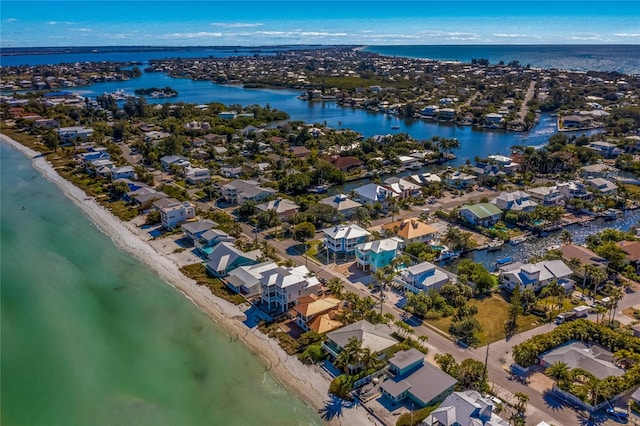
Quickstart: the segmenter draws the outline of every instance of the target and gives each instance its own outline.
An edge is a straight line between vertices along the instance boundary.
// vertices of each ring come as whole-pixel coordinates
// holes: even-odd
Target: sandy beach
[[[262,359],[265,365],[265,372],[269,371],[277,380],[315,409],[319,410],[325,407],[328,397],[329,382],[326,376],[319,371],[318,367],[305,365],[292,356],[287,355],[275,341],[254,328],[250,329],[241,322],[246,318],[242,306],[234,305],[216,297],[205,287],[199,286],[180,272],[177,264],[170,259],[162,255],[143,239],[140,230],[130,223],[123,222],[86,195],[82,190],[60,176],[40,153],[24,146],[5,135],[0,134],[0,140],[16,148],[26,156],[33,159],[33,165],[45,178],[58,186],[90,219],[99,229],[110,237],[116,245],[155,271],[162,279],[181,293],[219,325],[223,327],[230,338],[240,340]],[[356,406],[343,409],[341,415],[332,419],[328,424],[361,425],[379,424],[368,416],[365,410]]]

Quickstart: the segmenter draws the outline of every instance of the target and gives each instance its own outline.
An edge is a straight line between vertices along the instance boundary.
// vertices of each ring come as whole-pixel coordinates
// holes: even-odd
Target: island
[[[153,98],[169,98],[178,96],[178,92],[174,89],[168,86],[164,88],[158,88],[154,87],[150,88],[141,88],[134,91],[135,94],[141,96],[149,96]]]

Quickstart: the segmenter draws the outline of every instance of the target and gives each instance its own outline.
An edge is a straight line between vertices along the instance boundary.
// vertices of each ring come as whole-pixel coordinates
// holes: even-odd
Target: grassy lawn
[[[500,340],[504,338],[504,324],[507,319],[509,303],[497,294],[483,300],[473,299],[469,302],[478,308],[478,312],[475,316],[481,324],[483,331],[481,338],[480,346]],[[536,327],[542,323],[538,317],[534,315],[521,315],[518,319],[518,332],[522,332]],[[451,317],[434,320],[429,320],[428,322],[444,332],[448,333],[449,326],[451,322]]]
[[[203,285],[209,288],[213,294],[223,299],[235,304],[241,304],[246,300],[240,295],[231,290],[219,279],[210,277],[207,272],[204,264],[193,264],[181,267],[180,271],[188,277],[195,280],[198,285]]]

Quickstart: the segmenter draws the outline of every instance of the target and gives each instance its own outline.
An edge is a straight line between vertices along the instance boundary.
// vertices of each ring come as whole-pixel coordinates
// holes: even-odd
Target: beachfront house
[[[445,284],[456,281],[457,277],[453,274],[441,269],[429,262],[421,262],[421,263],[407,267],[400,272],[399,276],[395,277],[394,282],[406,290],[414,293],[423,292],[427,292],[431,290],[439,291]]]
[[[382,395],[390,399],[393,407],[407,399],[417,408],[421,408],[441,402],[454,391],[457,380],[432,364],[423,362],[426,355],[414,348],[398,352],[389,360],[389,379],[384,381],[380,387]]]
[[[232,204],[241,204],[247,201],[260,202],[268,197],[277,193],[276,189],[270,188],[262,188],[257,181],[236,179],[236,180],[221,186],[221,195],[226,201]]]
[[[356,265],[364,270],[369,270],[375,273],[379,269],[391,264],[392,260],[399,255],[402,247],[403,241],[397,237],[367,242],[359,244],[355,247],[356,259]]]
[[[465,205],[460,208],[459,211],[460,216],[473,225],[480,226],[488,228],[496,224],[502,218],[503,211],[495,205],[490,203],[478,203],[480,204],[469,205]]]
[[[214,277],[223,277],[227,276],[229,272],[240,266],[253,265],[258,263],[258,259],[261,255],[261,250],[256,250],[248,252],[243,252],[234,246],[232,242],[221,242],[213,247],[212,251],[208,254],[208,260],[206,264],[206,268]]]
[[[112,181],[119,179],[135,179],[136,177],[134,167],[130,166],[124,166],[120,167],[113,167],[111,170],[111,177]]]
[[[313,331],[317,333],[325,333],[334,329],[341,327],[342,323],[337,318],[338,310],[342,304],[342,300],[332,297],[320,297],[314,294],[299,298],[291,313],[295,318],[296,323],[303,331]]]
[[[429,243],[437,237],[438,230],[432,226],[423,222],[417,218],[409,218],[382,225],[382,229],[385,231],[386,235],[394,235],[397,237],[402,239],[404,248],[411,243]]]
[[[126,194],[125,200],[133,204],[141,207],[145,213],[150,209],[152,203],[157,200],[165,198],[169,198],[169,196],[163,192],[157,191],[150,187],[144,186],[132,190]]]
[[[274,211],[277,215],[280,221],[287,221],[293,216],[298,213],[300,208],[297,204],[290,200],[280,197],[279,198],[256,205],[257,210],[262,211],[260,212]]]
[[[223,279],[226,285],[234,291],[248,297],[259,295],[261,288],[261,278],[263,273],[276,269],[278,266],[275,262],[271,261],[250,265],[240,266],[230,271],[227,277]]]
[[[516,263],[500,267],[499,269],[500,275],[499,280],[502,286],[509,291],[513,291],[517,285],[521,291],[530,288],[537,292],[547,285],[552,281],[556,281],[564,288],[567,293],[573,290],[574,283],[570,278],[574,272],[561,260],[549,260],[540,262],[533,264],[528,264]]]
[[[279,267],[262,273],[260,281],[261,283],[261,303],[266,306],[267,310],[282,314],[286,312],[297,304],[299,298],[313,294],[317,294],[320,288],[320,283],[317,277],[311,274],[307,267],[303,265],[295,267]]]
[[[166,207],[160,209],[161,224],[164,229],[172,230],[178,225],[190,219],[195,218],[196,214],[194,205],[188,202],[182,202],[178,204]]]
[[[322,229],[323,239],[323,243],[330,255],[336,257],[339,255],[346,257],[355,253],[356,247],[359,244],[366,242],[371,233],[355,224],[342,224],[333,227]]]
[[[357,208],[363,205],[350,199],[344,194],[337,194],[337,195],[328,197],[321,200],[320,203],[328,205],[336,209],[338,213],[342,215],[346,219],[350,218],[354,215]]]
[[[181,228],[187,238],[194,242],[201,238],[202,234],[211,229],[217,226],[217,223],[209,219],[205,219],[203,220],[186,223],[181,225]]]
[[[369,349],[373,354],[377,354],[378,358],[382,359],[386,357],[385,351],[397,344],[399,342],[393,337],[394,331],[386,324],[372,324],[365,320],[362,320],[357,322],[335,330],[327,334],[327,340],[323,343],[323,347],[328,353],[333,358],[337,357],[350,340],[354,338],[361,342],[361,347]]]
[[[502,192],[490,202],[503,211],[509,210],[513,211],[530,212],[536,209],[538,204],[535,201],[531,200],[531,196],[527,193],[519,190],[512,192]]]
[[[61,145],[70,145],[80,141],[86,141],[94,132],[92,128],[88,128],[83,126],[74,126],[70,127],[62,127],[57,130],[59,139]]]
[[[235,238],[223,231],[218,229],[213,228],[205,231],[199,237],[194,240],[194,244],[197,251],[199,251],[203,254],[208,257],[209,253],[212,251],[212,247],[222,242],[234,242]]]

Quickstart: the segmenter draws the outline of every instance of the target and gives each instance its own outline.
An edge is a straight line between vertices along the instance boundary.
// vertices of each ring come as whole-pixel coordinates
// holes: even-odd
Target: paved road
[[[537,334],[546,333],[554,328],[555,324],[547,324],[519,334],[508,341],[503,340],[490,344],[487,367],[489,378],[499,397],[507,402],[514,402],[513,393],[521,392],[529,396],[527,415],[527,424],[537,424],[543,421],[554,424],[577,425],[587,423],[581,414],[550,399],[531,387],[510,379],[505,367],[511,364],[511,351],[513,346]],[[351,291],[362,297],[370,296],[379,301],[379,297],[362,284],[349,281],[335,269],[335,264],[322,265],[297,253],[292,247],[292,240],[267,239],[268,243],[273,246],[280,257],[293,260],[296,264],[305,265],[319,277],[327,279],[337,277],[343,280],[346,290]],[[431,354],[442,353],[451,353],[458,362],[469,357],[484,362],[487,355],[487,348],[463,348],[457,345],[448,337],[425,324],[414,327],[416,337],[423,335],[428,336],[428,347]],[[398,318],[402,317],[404,312],[399,307],[394,305],[400,297],[399,295],[389,295],[382,307],[382,313],[391,313]],[[627,295],[620,303],[619,311],[625,308],[640,303],[640,290]],[[250,238],[257,238],[252,226],[241,223],[244,234]],[[265,241],[266,234],[261,232],[257,234],[258,240]],[[595,320],[595,315],[591,315],[589,319]]]

